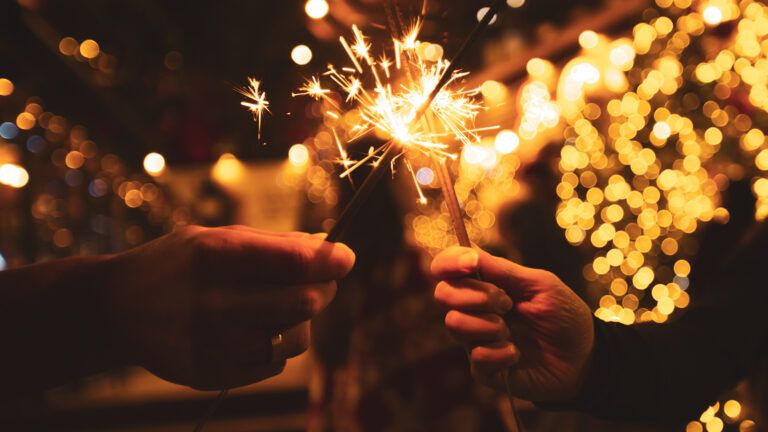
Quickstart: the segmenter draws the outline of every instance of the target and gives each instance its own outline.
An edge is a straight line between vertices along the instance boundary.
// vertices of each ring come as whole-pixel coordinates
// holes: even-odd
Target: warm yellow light
[[[579,43],[583,48],[588,50],[596,47],[599,43],[599,37],[594,31],[588,30],[581,33],[579,37]]]
[[[308,46],[304,45],[299,45],[292,49],[291,56],[292,60],[297,64],[302,66],[308,64],[312,59],[313,55],[311,50]]]
[[[702,15],[705,22],[710,25],[719,25],[724,20],[723,12],[718,6],[710,5],[703,8]]]
[[[329,5],[326,0],[309,0],[305,5],[305,11],[310,18],[315,19],[322,19],[328,14],[329,10]]]
[[[25,130],[29,130],[35,127],[36,121],[35,116],[28,112],[24,112],[17,115],[16,123],[19,129]]]
[[[1,184],[15,188],[22,188],[29,182],[29,175],[25,169],[15,164],[4,164],[0,166],[0,184]]]
[[[14,90],[14,86],[12,82],[9,80],[5,78],[0,78],[0,96],[8,96],[12,94]]]
[[[724,429],[724,424],[722,420],[718,417],[714,417],[714,418],[707,422],[706,424],[706,428],[707,432],[720,432]]]
[[[301,144],[294,144],[289,150],[288,154],[290,163],[295,166],[305,166],[309,161],[310,156],[309,151],[305,145]]]
[[[146,155],[144,159],[143,164],[145,170],[149,175],[154,176],[159,176],[164,172],[166,164],[164,157],[160,153],[153,152]]]
[[[513,8],[517,8],[521,7],[525,4],[525,0],[507,0],[508,7],[509,6]]]
[[[515,151],[519,147],[520,141],[519,137],[514,131],[508,130],[502,130],[497,136],[495,140],[495,147],[498,152],[502,154],[509,154]]]
[[[481,93],[484,98],[490,103],[499,103],[506,100],[507,88],[502,84],[496,81],[492,80],[488,80],[483,83],[480,88]]]
[[[724,412],[728,417],[732,419],[736,419],[740,416],[741,412],[741,405],[738,401],[734,400],[729,400],[723,405]]]
[[[88,59],[92,59],[98,56],[100,52],[100,48],[98,43],[91,39],[87,39],[80,44],[80,54],[84,57]]]
[[[212,169],[212,176],[214,180],[223,185],[232,185],[238,183],[245,173],[245,168],[241,162],[231,153],[226,153],[221,156]]]

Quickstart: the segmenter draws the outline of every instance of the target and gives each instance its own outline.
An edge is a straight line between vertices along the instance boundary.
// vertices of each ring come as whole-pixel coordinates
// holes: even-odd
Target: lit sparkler
[[[480,89],[464,89],[457,83],[468,73],[459,71],[447,59],[430,60],[419,54],[418,36],[421,25],[418,20],[402,35],[395,35],[391,47],[377,58],[372,52],[372,46],[369,40],[357,26],[352,27],[353,38],[350,43],[343,35],[339,40],[351,63],[351,67],[337,68],[331,64],[323,75],[328,84],[346,96],[343,104],[333,99],[331,87],[326,88],[318,76],[308,79],[294,96],[308,96],[327,102],[330,109],[325,113],[336,120],[344,115],[346,105],[357,111],[362,121],[352,129],[350,138],[343,144],[337,139],[341,162],[345,169],[339,176],[345,178],[362,165],[369,163],[377,166],[391,148],[393,156],[389,162],[390,168],[394,168],[394,161],[400,156],[416,150],[438,161],[457,158],[453,145],[458,142],[459,146],[476,143],[480,140],[479,133],[499,127],[479,128],[474,126],[475,117],[485,108],[475,99]],[[360,160],[350,160],[343,147],[373,133],[389,138],[389,142],[376,148]],[[413,179],[421,203],[427,203],[420,185]],[[411,162],[405,157],[406,167],[413,173]]]
[[[253,78],[248,78],[249,84],[247,87],[235,89],[241,94],[249,100],[241,101],[241,105],[247,108],[253,115],[254,119],[258,124],[258,139],[261,139],[262,120],[264,113],[272,114],[269,108],[269,102],[266,97],[266,93],[260,90],[261,82]]]

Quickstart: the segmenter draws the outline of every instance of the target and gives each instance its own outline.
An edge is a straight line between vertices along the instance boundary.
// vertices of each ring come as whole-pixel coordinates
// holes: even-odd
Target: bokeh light
[[[304,45],[299,45],[294,47],[291,53],[291,57],[293,61],[297,64],[301,66],[306,65],[311,62],[313,55],[312,51],[308,46]]]
[[[305,5],[305,11],[310,18],[315,19],[322,19],[328,14],[329,10],[329,5],[326,0],[308,0]]]
[[[145,170],[149,175],[154,176],[158,176],[162,174],[165,170],[166,166],[166,162],[164,157],[160,154],[155,152],[151,152],[145,156],[143,162],[143,166]]]

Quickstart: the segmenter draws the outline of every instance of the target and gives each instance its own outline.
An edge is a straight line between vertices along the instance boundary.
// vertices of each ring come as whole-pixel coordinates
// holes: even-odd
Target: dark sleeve
[[[708,273],[709,277],[696,281],[709,295],[667,324],[644,324],[629,326],[595,320],[595,348],[590,368],[581,395],[571,402],[558,404],[538,404],[545,408],[575,409],[606,419],[668,424],[686,422],[696,418],[723,393],[768,359],[768,239],[763,228],[749,245],[740,249],[717,270]]]

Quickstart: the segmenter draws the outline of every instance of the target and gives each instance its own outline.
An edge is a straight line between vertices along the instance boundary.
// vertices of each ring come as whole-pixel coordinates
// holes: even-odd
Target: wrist
[[[83,351],[89,354],[91,358],[87,360],[96,372],[124,365],[124,356],[111,323],[111,313],[106,301],[109,291],[113,288],[117,269],[114,255],[95,256],[72,258],[69,266],[65,266],[60,278],[63,286],[57,287],[60,294],[62,303],[80,315],[80,319],[71,320],[73,328],[66,330],[79,332]]]
[[[105,312],[101,307],[101,299],[110,279],[110,256],[80,257],[47,262],[6,271],[0,273],[0,336],[8,353],[0,358],[0,375],[8,390],[33,391],[55,387],[120,365],[120,356],[111,340]]]

